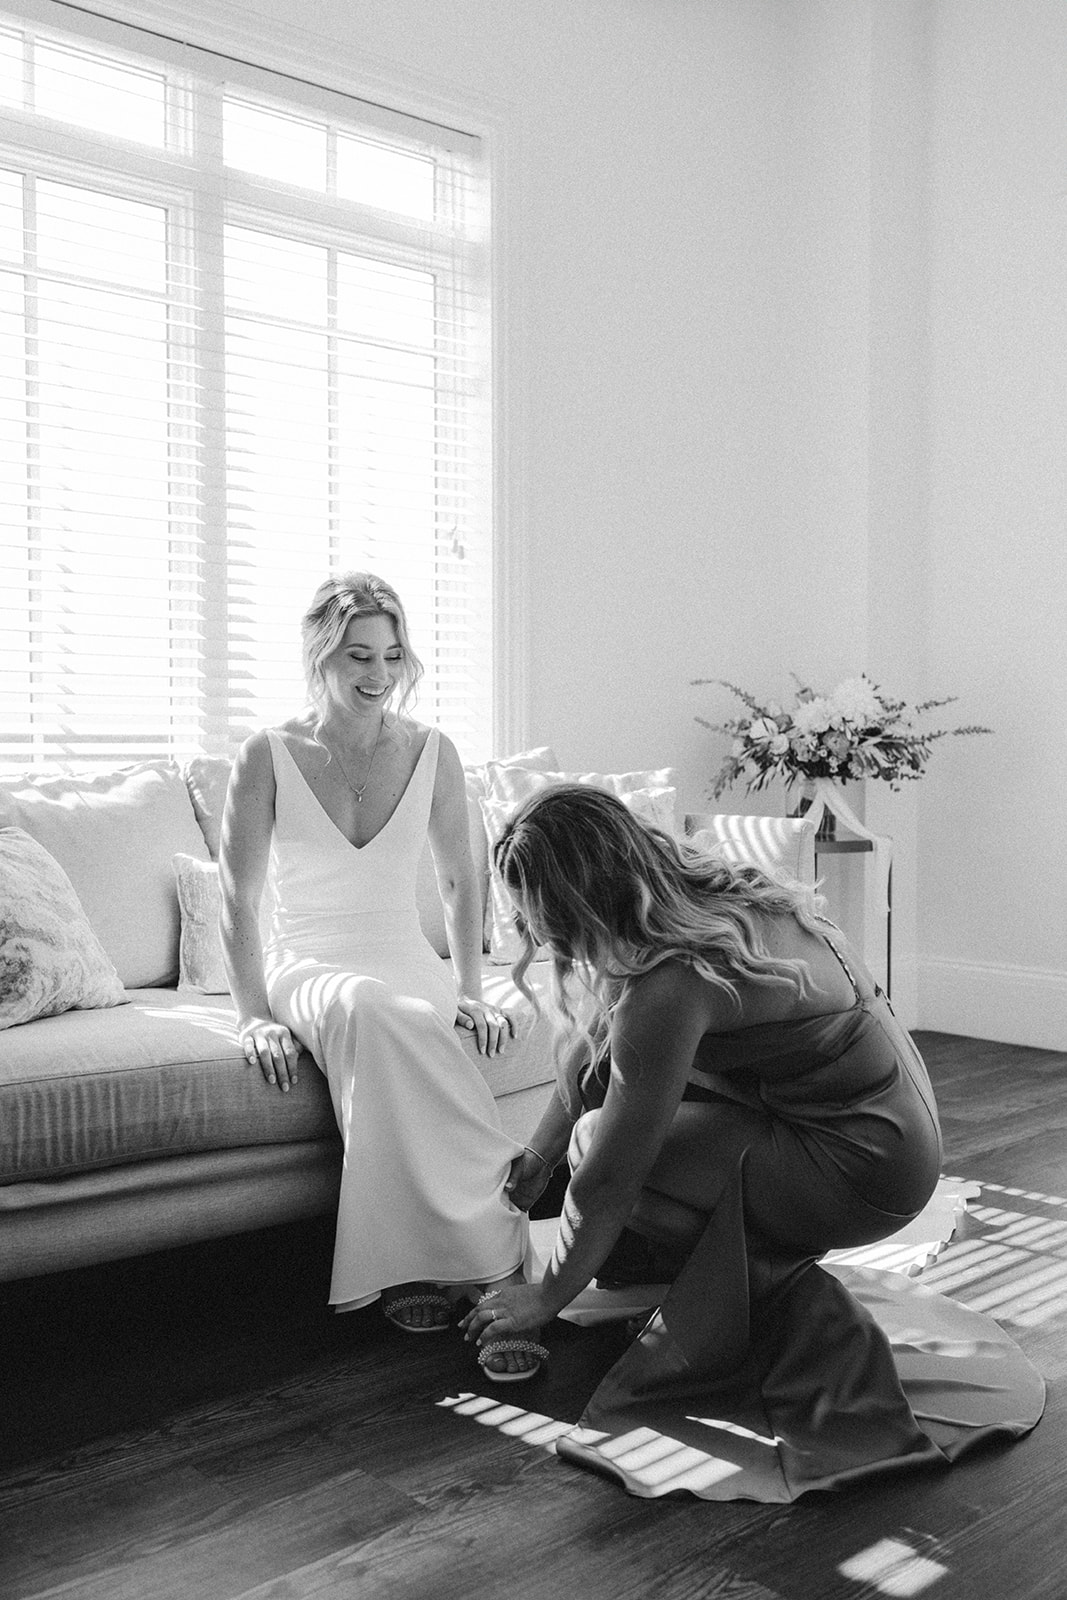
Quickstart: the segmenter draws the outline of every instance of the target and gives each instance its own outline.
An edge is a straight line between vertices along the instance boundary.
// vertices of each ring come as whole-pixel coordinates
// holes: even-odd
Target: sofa
[[[148,761],[106,772],[26,776],[0,784],[0,1281],[58,1271],[333,1212],[339,1183],[341,1148],[325,1079],[308,1059],[288,1095],[269,1089],[238,1047],[217,932],[219,833],[230,763],[223,757],[197,756],[186,762]],[[562,777],[605,786],[660,827],[676,828],[674,773],[561,774],[553,751],[544,748],[466,770],[470,836],[485,907],[485,998],[513,1012],[517,1026],[513,1047],[491,1061],[479,1056],[469,1036],[459,1035],[493,1091],[505,1130],[528,1139],[554,1081],[549,1015],[535,1013],[510,979],[516,939],[507,898],[489,870],[490,842],[525,795]],[[686,821],[727,853],[811,879],[813,827],[801,820],[693,816]],[[428,851],[419,867],[418,904],[424,932],[440,954],[448,956],[442,909]],[[548,965],[538,961],[527,979],[536,993],[547,993]]]

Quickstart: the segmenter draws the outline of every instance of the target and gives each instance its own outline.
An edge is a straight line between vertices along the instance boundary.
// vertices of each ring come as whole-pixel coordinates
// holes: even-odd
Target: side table
[[[847,837],[837,837],[821,838],[817,835],[814,842],[816,865],[820,855],[861,854],[874,852],[876,847],[873,838]],[[886,917],[886,981],[885,988],[887,996],[891,996],[892,962],[892,864],[891,859],[887,866],[885,911]]]
[[[873,853],[873,866],[875,904],[886,916],[886,994],[890,993],[891,967],[892,901],[891,891],[893,845],[890,837],[873,833],[856,815],[845,799],[840,787],[827,779],[815,779],[813,798],[806,814],[816,827],[815,854]],[[820,824],[827,815],[831,815],[848,830],[847,836],[819,840],[818,833]]]

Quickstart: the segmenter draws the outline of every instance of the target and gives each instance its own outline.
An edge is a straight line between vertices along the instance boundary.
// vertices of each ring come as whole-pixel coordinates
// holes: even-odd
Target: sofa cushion
[[[40,842],[66,872],[93,928],[127,989],[174,983],[178,973],[179,915],[172,863],[175,851],[203,857],[208,854],[182,775],[174,762],[155,761],[97,774],[27,778],[0,782],[0,825],[21,827]]]
[[[70,1012],[0,1033],[0,1184],[40,1180],[142,1160],[201,1151],[322,1139],[336,1131],[326,1079],[306,1056],[296,1086],[286,1095],[266,1085],[258,1068],[250,1068],[237,1044],[234,1013],[229,999],[195,998],[165,988],[129,993],[129,1004],[112,1010]],[[551,1029],[546,1014],[537,1018],[503,971],[487,980],[486,999],[516,1012],[519,1037],[503,1055],[489,1060],[479,1056],[468,1035],[458,1036],[498,1097],[552,1080]]]
[[[118,974],[93,932],[66,873],[45,848],[21,828],[0,828],[0,1030],[75,1008],[106,1007],[122,1003],[125,997]]]
[[[554,1081],[556,1076],[553,1053],[554,1029],[548,1003],[550,991],[551,962],[537,962],[528,969],[525,981],[542,1008],[536,1013],[517,989],[508,969],[491,967],[483,962],[483,996],[487,1004],[509,1012],[515,1021],[515,1038],[501,1055],[489,1058],[478,1054],[471,1037],[461,1031],[460,1036],[469,1056],[475,1061],[497,1099]]]
[[[309,1063],[295,1089],[284,1095],[268,1089],[258,1070],[250,1068],[237,1044],[234,1015],[228,1002],[194,1001],[166,988],[129,993],[130,1004],[112,1011],[70,1012],[0,1036],[0,1182],[37,1179],[192,1151],[320,1138],[335,1125],[324,1082]]]

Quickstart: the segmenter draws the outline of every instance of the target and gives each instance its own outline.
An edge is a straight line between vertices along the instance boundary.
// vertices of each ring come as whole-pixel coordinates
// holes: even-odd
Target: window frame
[[[284,82],[286,109],[297,109],[306,99],[317,112],[336,95],[350,117],[350,99],[370,108],[385,128],[422,118],[435,129],[462,128],[483,146],[487,160],[493,221],[489,266],[490,319],[488,360],[492,379],[492,407],[487,440],[492,563],[490,578],[493,676],[490,755],[525,743],[525,563],[522,542],[515,537],[522,494],[522,462],[507,395],[506,306],[510,282],[507,207],[501,204],[506,188],[507,127],[499,112],[403,81],[401,76],[385,80],[380,70],[368,78],[365,62],[345,59],[344,52],[317,53],[306,37],[273,24],[241,31],[241,49],[256,65],[231,55],[234,43],[224,24],[194,0],[179,13],[163,5],[109,6],[109,19],[62,4],[62,0],[13,0],[2,7],[9,17],[60,29],[120,54],[142,35],[146,43],[134,54],[154,54],[171,65],[188,58],[203,68],[205,52],[231,87],[247,82],[261,100],[263,73]],[[123,192],[134,198],[173,204],[185,200],[184,165],[165,151],[133,149]],[[242,181],[231,171],[229,221],[255,225],[257,218],[283,216],[287,235],[296,236],[288,192],[280,191],[276,208],[271,205],[269,188],[257,181],[241,199]],[[72,180],[64,153],[76,149],[80,166],[92,156],[94,135],[53,123],[54,146],[47,160],[60,181]],[[330,218],[330,201],[320,195],[309,204],[323,222]],[[396,229],[395,258],[402,261],[410,224]],[[113,190],[115,175],[106,141],[99,155]],[[214,538],[225,538],[225,521],[205,520]],[[376,216],[381,239],[383,213]],[[180,41],[195,35],[196,45]]]

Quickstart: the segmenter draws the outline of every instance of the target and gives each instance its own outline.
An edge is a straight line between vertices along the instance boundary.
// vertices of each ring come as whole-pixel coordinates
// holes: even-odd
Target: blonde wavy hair
[[[397,593],[384,579],[361,570],[333,574],[320,584],[301,623],[303,664],[310,701],[321,716],[325,691],[324,662],[343,639],[348,624],[356,617],[382,615],[391,619],[402,655],[401,691],[396,708],[396,716],[402,720],[415,697],[424,668],[411,646],[405,611]]]
[[[628,978],[644,973],[669,958],[681,959],[730,997],[740,1013],[738,980],[790,985],[802,996],[809,985],[808,965],[801,959],[776,957],[768,952],[760,926],[763,916],[793,916],[803,928],[814,932],[820,903],[813,890],[794,882],[775,879],[755,867],[730,864],[715,853],[678,839],[634,816],[617,797],[588,786],[567,784],[537,793],[517,812],[494,848],[494,864],[509,892],[518,897],[524,951],[512,971],[519,988],[537,1005],[524,977],[540,943],[548,944],[553,961],[553,997],[563,1032],[582,1035],[596,1049],[606,1041],[610,1017]]]

